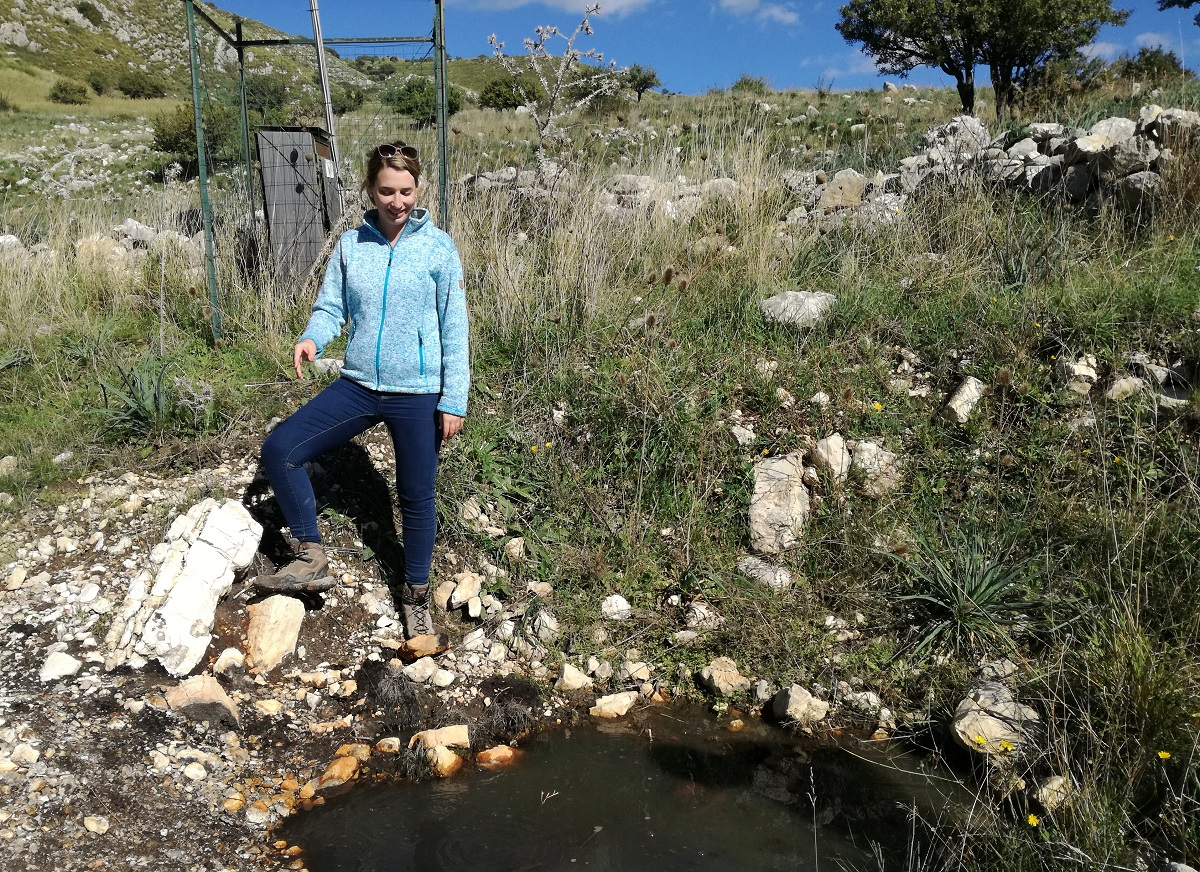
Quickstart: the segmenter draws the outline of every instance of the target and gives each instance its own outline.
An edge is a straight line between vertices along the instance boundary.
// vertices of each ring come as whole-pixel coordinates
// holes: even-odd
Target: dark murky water
[[[688,870],[760,870],[875,869],[901,865],[913,832],[908,813],[914,806],[934,816],[967,800],[964,792],[942,772],[924,772],[916,761],[861,743],[847,749],[805,747],[775,728],[750,721],[743,732],[731,733],[702,712],[660,709],[646,712],[641,720],[543,735],[525,745],[526,754],[515,768],[498,773],[464,771],[450,780],[363,787],[289,820],[279,835],[305,849],[305,864],[313,872],[461,872],[549,872],[575,869],[668,872]]]

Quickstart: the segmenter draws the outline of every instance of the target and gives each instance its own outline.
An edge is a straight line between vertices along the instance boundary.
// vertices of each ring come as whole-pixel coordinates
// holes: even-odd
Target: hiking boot
[[[277,592],[316,592],[328,590],[334,586],[337,581],[328,575],[329,561],[319,543],[301,543],[292,560],[281,567],[274,574],[258,576],[253,579],[254,586],[263,590]]]
[[[427,635],[436,635],[440,632],[434,623],[430,607],[431,601],[430,586],[426,585],[416,588],[405,584],[401,596],[402,620],[406,638],[411,639],[418,636]]]

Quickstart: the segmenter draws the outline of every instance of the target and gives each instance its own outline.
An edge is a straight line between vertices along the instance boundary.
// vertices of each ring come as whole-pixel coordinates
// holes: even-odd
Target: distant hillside
[[[169,94],[182,97],[191,86],[185,8],[179,0],[48,0],[0,0],[0,48],[6,49],[9,62],[49,71],[63,77],[87,82],[95,74],[114,82],[121,73],[132,68],[149,73],[165,85]],[[311,82],[317,71],[312,47],[298,46],[281,48],[257,48],[247,51],[247,70],[253,74],[282,73],[301,84]],[[205,77],[231,74],[236,68],[236,55],[210,28],[197,22]],[[331,81],[362,86],[368,81],[346,63],[330,54],[328,64]],[[245,38],[275,38],[288,35],[249,19],[242,19]],[[200,1],[196,5],[232,33],[235,16]]]

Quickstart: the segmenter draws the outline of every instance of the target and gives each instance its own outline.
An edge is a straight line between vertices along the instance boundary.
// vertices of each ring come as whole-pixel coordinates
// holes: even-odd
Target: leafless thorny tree
[[[526,67],[534,73],[542,92],[536,94],[521,76],[525,71],[517,57],[504,54],[504,44],[493,33],[488,39],[501,66],[514,78],[514,85],[530,112],[538,131],[539,141],[543,145],[554,138],[559,120],[584,107],[598,97],[616,92],[621,87],[615,63],[610,61],[607,67],[591,65],[585,60],[603,64],[603,54],[594,47],[583,52],[574,46],[580,35],[593,35],[591,17],[602,12],[599,3],[586,6],[583,19],[568,37],[555,26],[540,26],[535,29],[535,38],[524,38],[524,45],[528,53]],[[550,43],[554,36],[564,40],[567,44],[561,55],[552,54]]]

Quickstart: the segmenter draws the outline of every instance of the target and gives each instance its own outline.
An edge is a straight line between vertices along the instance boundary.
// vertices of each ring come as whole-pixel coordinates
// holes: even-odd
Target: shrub
[[[511,76],[499,76],[489,81],[481,91],[479,101],[481,107],[501,110],[514,109],[527,103],[541,101],[546,96],[537,82],[527,77],[515,79]]]
[[[0,93],[0,112],[17,112],[18,108],[5,93]]]
[[[87,83],[94,93],[98,95],[103,95],[111,88],[112,84],[111,80],[108,74],[102,70],[92,70],[87,77]]]
[[[117,77],[116,88],[127,97],[134,99],[152,99],[165,97],[167,93],[165,85],[159,80],[150,74],[140,70],[129,69],[124,71]]]
[[[1194,74],[1185,68],[1173,51],[1165,51],[1161,46],[1151,47],[1142,47],[1134,57],[1124,53],[1112,65],[1112,72],[1124,80],[1135,81],[1157,86],[1194,78]]]
[[[103,17],[99,9],[92,3],[87,0],[83,0],[75,5],[75,9],[90,23],[94,26],[98,27],[102,25],[103,21]]]
[[[756,77],[746,74],[742,74],[734,83],[731,87],[731,92],[735,94],[740,94],[756,96],[765,96],[770,93],[770,89],[765,79],[761,77]]]
[[[337,86],[332,89],[331,96],[332,107],[335,115],[341,116],[361,108],[365,99],[365,94],[361,89],[347,86]]]
[[[154,118],[152,122],[154,148],[171,156],[186,161],[195,161],[197,147],[194,122],[194,109],[189,106],[179,106]],[[210,103],[204,107],[203,117],[206,147],[210,154],[218,154],[232,143],[238,130],[239,122],[236,110],[224,104]]]
[[[52,102],[71,105],[78,105],[87,103],[90,99],[88,87],[83,83],[71,80],[61,79],[51,88],[48,96]]]
[[[397,113],[408,116],[418,125],[426,125],[433,124],[435,120],[435,89],[432,79],[420,77],[411,77],[400,84],[385,91],[382,97],[384,104]],[[461,109],[463,101],[462,90],[452,87],[448,91],[447,115],[452,115]]]

